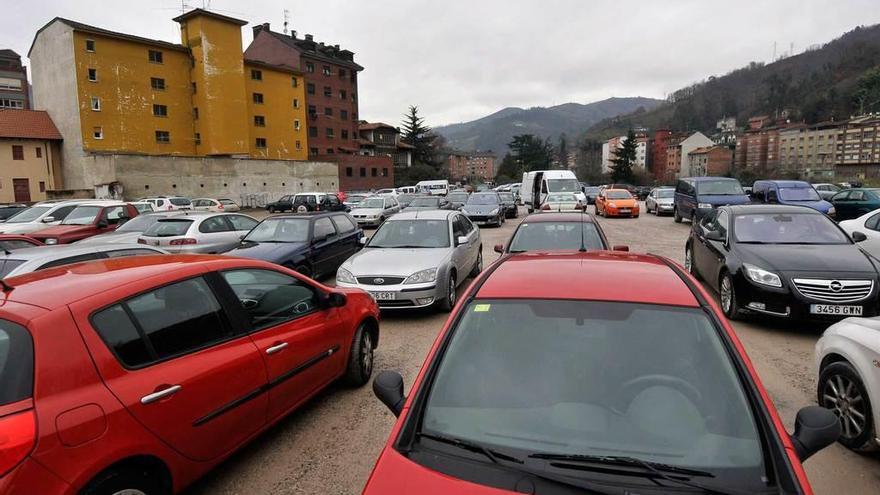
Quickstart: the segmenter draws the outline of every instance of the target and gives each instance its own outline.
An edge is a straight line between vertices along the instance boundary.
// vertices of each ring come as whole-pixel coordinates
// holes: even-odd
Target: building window
[[[293,108],[297,109],[300,108],[300,102],[298,98],[294,98],[293,101]]]
[[[153,50],[149,50],[148,56],[149,60],[149,62],[155,63],[159,63],[159,64],[163,63],[163,53],[160,51]]]
[[[351,96],[352,102],[357,102],[357,94],[354,92],[352,92]]]
[[[294,88],[298,87],[298,79],[295,77],[291,77],[291,83]]]
[[[295,148],[296,150],[300,150],[302,149],[301,145],[301,141],[300,140],[296,140],[295,143]]]
[[[256,104],[263,104],[264,100],[263,95],[262,93],[253,93],[253,102]]]
[[[314,116],[317,114],[316,107],[315,105],[309,105],[308,108],[308,112],[310,116]]]
[[[201,138],[200,133],[195,133],[194,136],[194,140],[196,145],[200,145],[201,143]]]
[[[325,65],[323,66],[322,67],[322,71],[323,75],[328,76],[329,76],[332,74],[330,66]]]
[[[339,90],[339,97],[341,100],[345,100],[347,97],[347,92],[344,90]]]
[[[387,177],[388,175],[388,168],[383,168],[382,171],[382,175],[383,177]]]
[[[342,129],[341,132],[341,138],[345,140],[347,140],[349,137],[349,131],[346,129]]]
[[[254,118],[254,125],[260,127],[265,127],[265,117],[260,115],[255,115]]]
[[[315,85],[312,83],[307,83],[307,94],[310,95],[314,95],[315,93]]]
[[[194,107],[193,110],[193,118],[194,120],[198,120],[199,118],[199,111],[198,107]]]
[[[340,118],[343,120],[348,120],[348,111],[346,110],[340,110]]]
[[[334,150],[331,148],[327,148],[326,150],[326,154],[331,155],[329,154],[334,154]]]
[[[299,119],[295,119],[294,122],[294,130],[299,131],[301,128],[301,124]]]
[[[314,147],[311,147],[309,151],[310,155],[317,155],[319,151],[318,148]]]
[[[371,176],[373,177],[377,177],[378,173],[378,172],[377,168],[372,168],[371,171]]]
[[[192,82],[191,85],[191,90],[192,94],[196,94],[197,92],[197,84],[194,82]]]
[[[315,69],[315,67],[313,63],[311,62],[306,62],[306,71],[310,73],[314,73]]]
[[[323,93],[325,97],[332,97],[332,88],[328,86],[325,86],[323,89]]]
[[[94,111],[100,111],[101,109],[101,102],[99,97],[91,97],[91,109]]]
[[[0,108],[12,108],[23,109],[23,101],[19,100],[9,99],[3,98],[5,99],[0,99]]]
[[[333,116],[333,109],[330,107],[325,107],[324,111],[324,115],[327,116]]]
[[[46,190],[46,186],[44,181],[39,181],[39,191],[41,192],[45,192]]]
[[[360,177],[366,177],[366,169],[367,168],[361,167],[359,171],[359,173]]]
[[[310,126],[309,129],[309,137],[318,137],[318,131],[317,127],[313,126]]]
[[[344,79],[346,76],[346,70],[344,69],[339,69],[338,71],[338,75],[340,79]]]
[[[334,129],[332,128],[326,128],[326,137],[329,138],[333,138],[334,136]]]
[[[165,105],[153,104],[153,115],[159,117],[167,117],[167,106]]]
[[[256,148],[261,149],[265,149],[267,146],[266,139],[264,138],[256,138],[255,140],[255,144]]]
[[[88,80],[92,82],[96,82],[97,80],[97,69],[93,68],[88,68]]]
[[[97,140],[99,140],[103,139],[103,132],[102,127],[94,127],[93,130],[93,138]]]
[[[154,77],[150,79],[151,84],[151,88],[154,90],[165,90],[165,80],[162,78],[154,78]]]
[[[85,47],[86,51],[91,52],[95,52],[95,41],[90,39],[86,39],[85,42]]]
[[[260,70],[256,70],[252,69],[251,72],[251,76],[252,80],[261,81],[262,81],[262,73]]]
[[[41,158],[42,156],[42,148],[40,147],[35,147],[35,150],[36,158]]]
[[[13,160],[24,160],[24,155],[23,146],[21,145],[13,145],[12,148],[12,154]]]
[[[350,167],[346,167],[346,171],[345,172],[347,177],[352,177],[353,175],[353,168],[349,166]]]
[[[167,131],[156,130],[158,131],[155,131],[155,138],[157,143],[160,143],[165,144],[170,143],[170,133]]]

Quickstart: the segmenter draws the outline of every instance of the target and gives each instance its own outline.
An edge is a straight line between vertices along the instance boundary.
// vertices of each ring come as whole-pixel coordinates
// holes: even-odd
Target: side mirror
[[[713,241],[717,241],[721,242],[725,241],[724,236],[722,236],[720,232],[712,230],[713,231],[708,231],[705,235],[706,239]]]
[[[494,247],[494,251],[497,253],[502,254],[504,253],[504,246],[501,244],[496,244]]]
[[[335,292],[329,292],[322,298],[322,302],[325,307],[341,307],[345,306],[347,302],[347,298],[344,294]]]
[[[862,242],[868,239],[867,235],[859,231],[854,231],[851,236],[852,240],[857,243]]]
[[[109,226],[109,222],[105,219],[102,219],[98,221],[97,226],[99,228],[106,228]]]
[[[794,434],[790,438],[800,460],[804,461],[817,452],[837,441],[841,434],[841,426],[838,417],[830,410],[817,406],[808,406],[799,410],[796,417]]]
[[[50,223],[55,221],[55,218],[52,216],[47,216],[42,219],[43,224],[44,223]]]
[[[468,243],[468,237],[466,236],[458,236],[456,240],[456,244],[457,246],[464,245]]]
[[[366,245],[368,240],[365,236],[361,236],[358,240],[359,245],[364,246]]]
[[[626,245],[614,245],[612,249],[613,251],[628,252],[629,252],[629,247]]]
[[[397,417],[398,417],[403,407],[406,398],[403,393],[404,386],[402,377],[399,373],[392,371],[383,371],[373,380],[373,391],[376,397]]]

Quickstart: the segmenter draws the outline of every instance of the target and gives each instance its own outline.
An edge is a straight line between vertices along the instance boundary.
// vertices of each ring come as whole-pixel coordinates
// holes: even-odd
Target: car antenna
[[[579,251],[582,252],[586,252],[587,250],[585,244],[584,221],[585,209],[581,209],[581,220],[580,224],[581,234],[581,245]]]

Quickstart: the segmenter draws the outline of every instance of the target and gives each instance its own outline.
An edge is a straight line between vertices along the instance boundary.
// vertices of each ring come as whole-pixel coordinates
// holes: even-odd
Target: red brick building
[[[667,151],[667,141],[672,134],[672,131],[668,129],[656,129],[650,141],[650,157],[648,161],[649,168],[653,174],[656,181],[664,182],[666,175]]]
[[[335,156],[335,160],[339,167],[339,175],[340,191],[367,191],[393,187],[394,183],[394,168],[392,159],[389,155],[373,156],[366,156],[354,154],[343,154]]]
[[[471,152],[453,151],[448,158],[447,164],[449,172],[449,176],[454,180],[468,181],[472,178],[477,178],[483,181],[493,181],[496,174],[496,155],[490,152]]]
[[[689,168],[693,175],[698,176],[725,176],[731,171],[733,156],[733,151],[726,146],[720,145],[698,148],[692,151],[688,154]]]

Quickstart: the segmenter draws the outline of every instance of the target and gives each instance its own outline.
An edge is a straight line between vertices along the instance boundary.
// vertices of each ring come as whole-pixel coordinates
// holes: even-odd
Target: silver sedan
[[[359,287],[371,293],[381,308],[416,308],[434,305],[444,311],[450,311],[456,302],[456,288],[470,276],[476,276],[482,269],[483,262],[480,232],[466,216],[455,211],[433,210],[427,211],[403,212],[395,215],[382,224],[363,249],[344,262],[337,272],[336,282],[339,287]]]
[[[374,196],[365,199],[352,209],[350,213],[359,226],[365,227],[370,226],[380,226],[386,219],[400,211],[399,203],[392,196]]]
[[[645,201],[646,205],[646,211],[649,213],[653,212],[658,216],[662,214],[673,214],[674,188],[656,188],[651,190]]]
[[[138,239],[138,243],[159,247],[173,253],[190,253],[210,254],[226,252],[238,246],[243,236],[256,226],[259,222],[253,218],[244,214],[210,213],[193,213],[187,212],[186,214],[160,219],[142,233]]]

